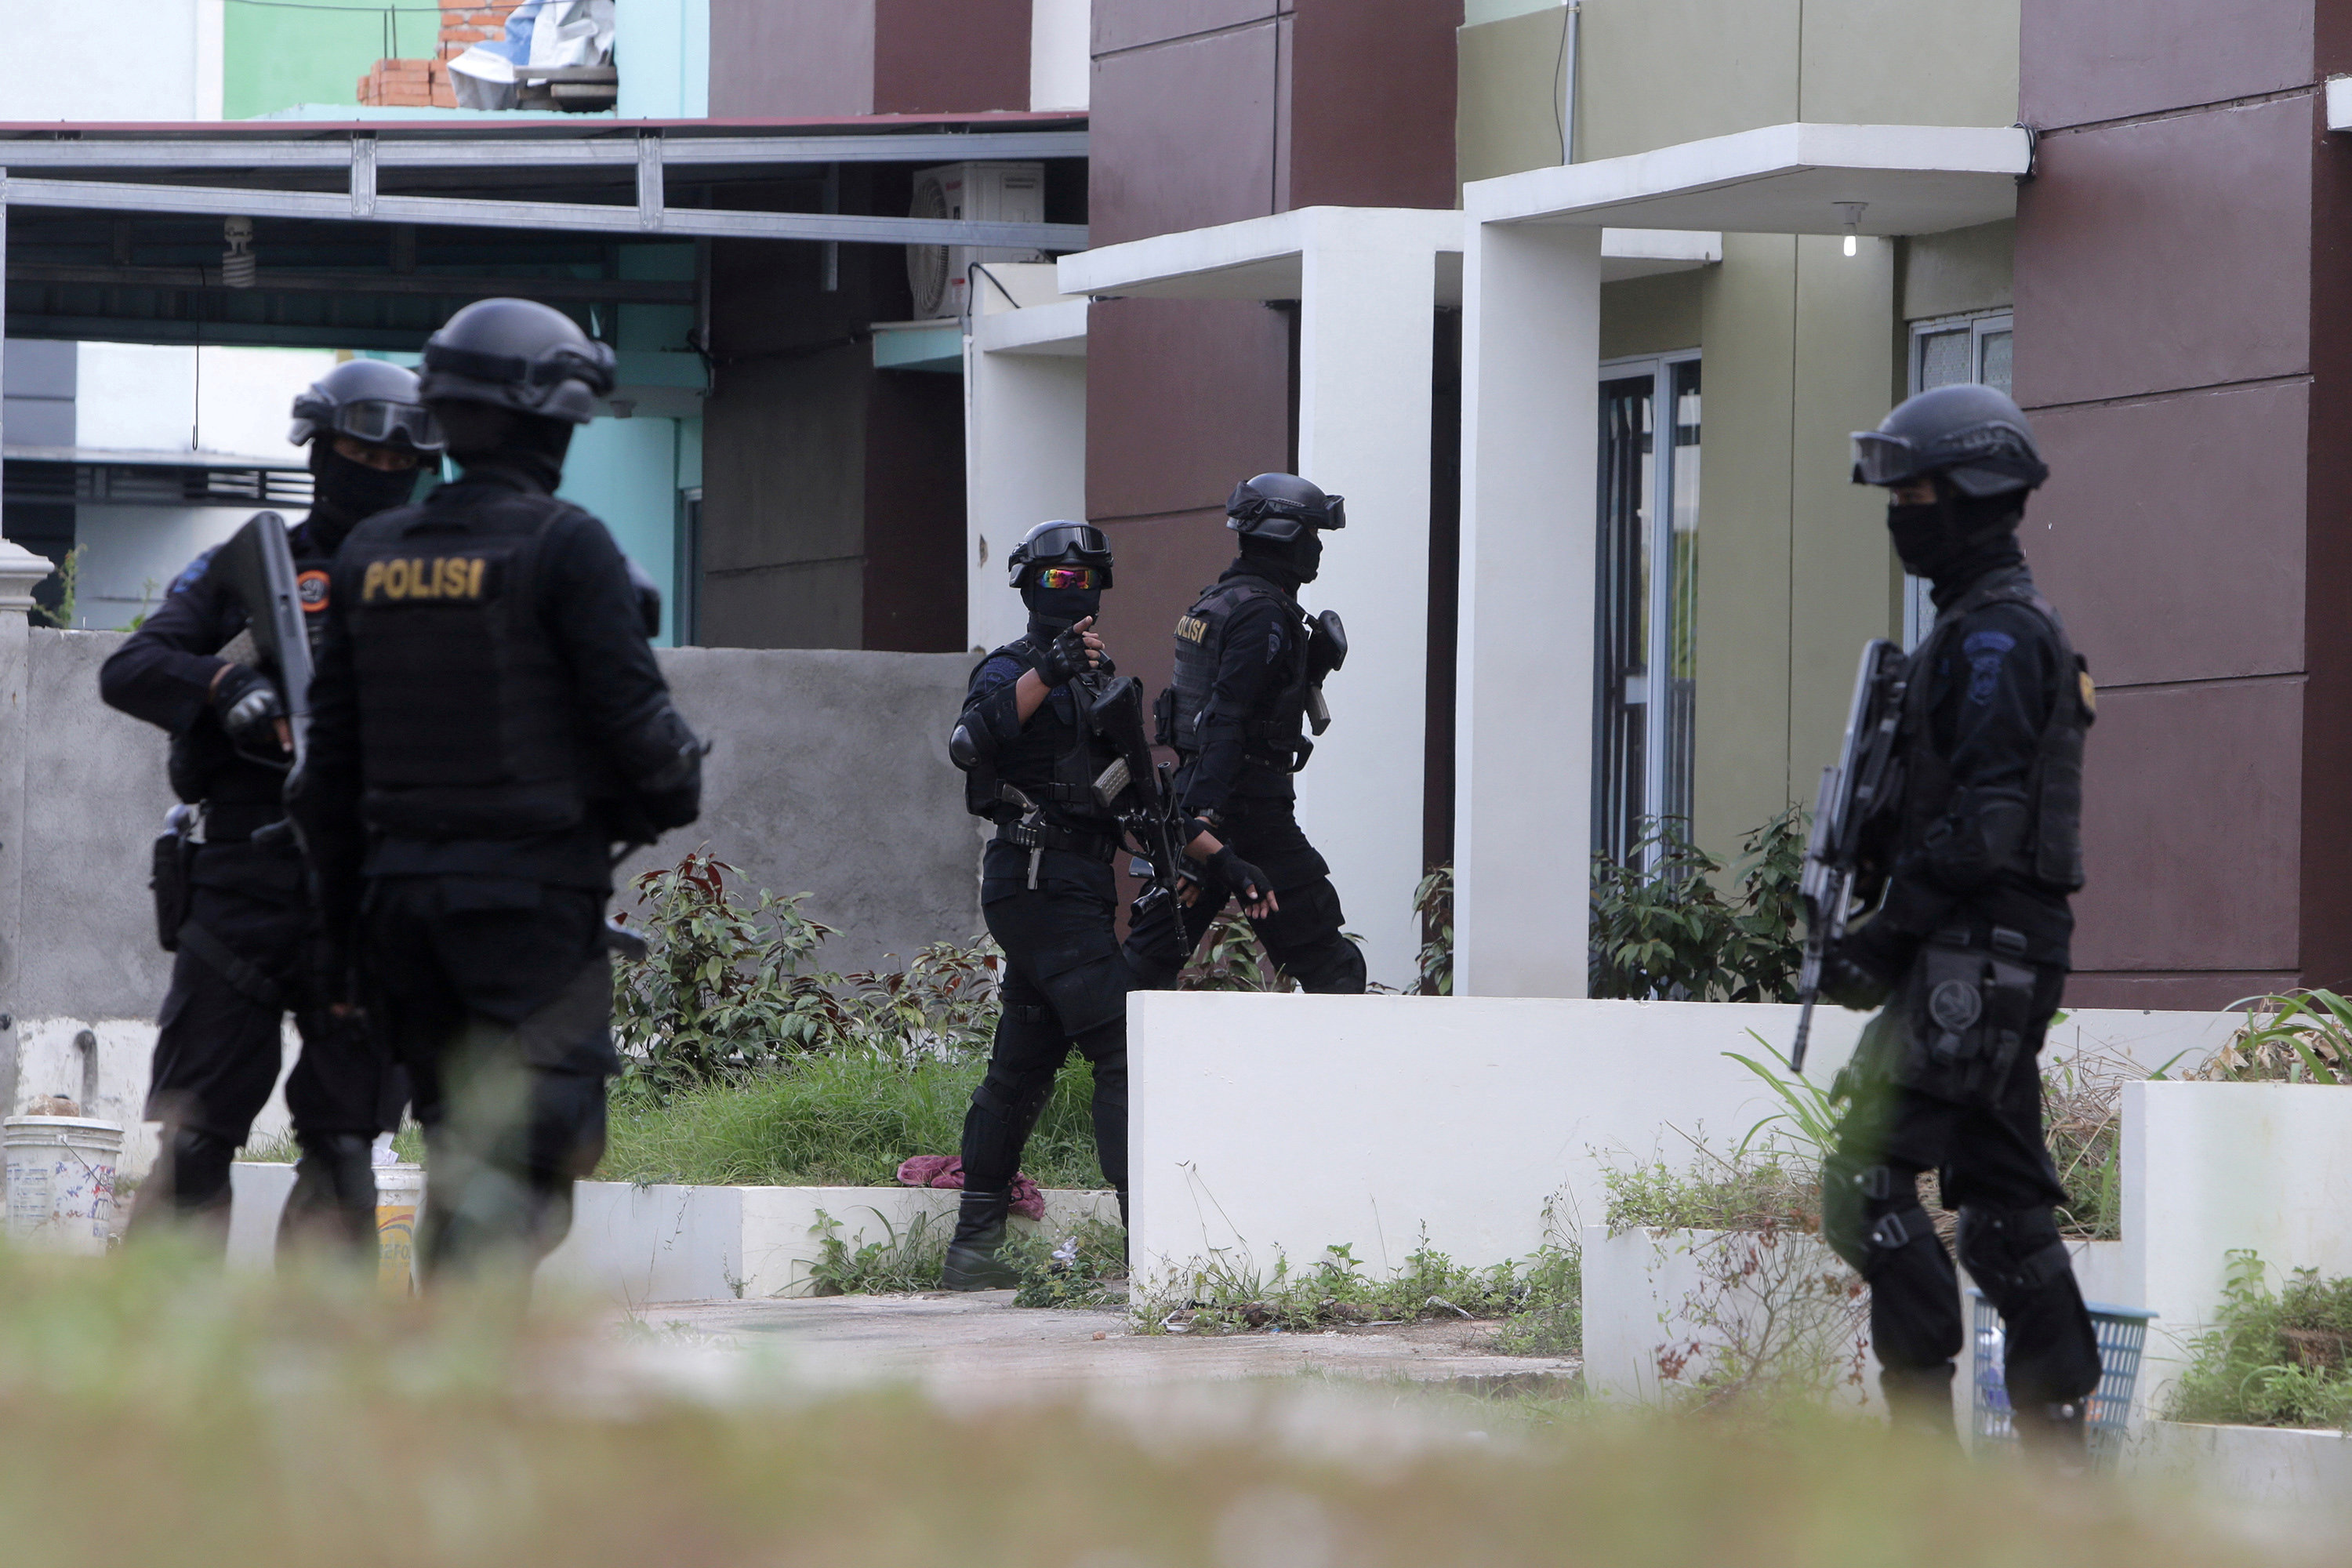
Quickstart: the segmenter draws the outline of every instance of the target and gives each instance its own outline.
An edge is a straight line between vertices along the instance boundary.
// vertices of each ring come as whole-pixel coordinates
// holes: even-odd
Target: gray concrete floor
[[[909,1381],[939,1393],[1016,1385],[1029,1391],[1226,1382],[1315,1374],[1336,1379],[1411,1382],[1475,1393],[1567,1393],[1581,1371],[1574,1360],[1501,1355],[1491,1349],[1495,1325],[1457,1321],[1308,1332],[1148,1335],[1130,1331],[1124,1309],[1015,1309],[1011,1290],[643,1306],[631,1315],[644,1328],[688,1344],[761,1352],[781,1362],[800,1381],[833,1385]]]

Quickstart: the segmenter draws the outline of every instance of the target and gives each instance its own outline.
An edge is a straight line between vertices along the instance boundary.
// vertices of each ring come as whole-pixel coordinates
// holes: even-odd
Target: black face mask
[[[1941,500],[1907,504],[1890,501],[1887,510],[1888,526],[1894,547],[1906,570],[1915,575],[1933,578],[1938,566],[1949,560],[1955,552],[1947,522],[1945,503]]]
[[[1277,541],[1256,535],[1244,535],[1241,543],[1242,557],[1274,576],[1299,585],[1316,580],[1324,549],[1319,531],[1306,529],[1293,541]]]
[[[1056,633],[1073,627],[1079,620],[1098,615],[1101,589],[1053,589],[1033,586],[1022,589],[1023,600],[1030,610],[1032,630],[1043,629]]]
[[[387,471],[347,458],[333,449],[331,437],[322,436],[312,444],[310,467],[314,477],[314,502],[309,523],[320,544],[331,552],[357,523],[379,512],[404,504],[413,497],[421,473],[416,468]]]

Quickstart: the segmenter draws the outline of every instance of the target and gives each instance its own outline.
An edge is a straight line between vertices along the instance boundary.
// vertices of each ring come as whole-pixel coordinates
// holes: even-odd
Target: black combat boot
[[[961,1196],[957,1226],[946,1254],[942,1278],[943,1289],[956,1292],[1018,1287],[1022,1279],[1018,1271],[997,1257],[1006,1234],[1011,1194],[1007,1190],[980,1191],[966,1189]]]
[[[2050,1466],[2062,1476],[2083,1476],[2091,1468],[2086,1429],[2086,1401],[2019,1405],[2012,1409],[2012,1425],[2021,1447],[2036,1461]]]
[[[1951,1387],[1956,1367],[1948,1362],[1924,1369],[1881,1366],[1880,1391],[1888,1407],[1891,1426],[1929,1439],[1958,1443]]]

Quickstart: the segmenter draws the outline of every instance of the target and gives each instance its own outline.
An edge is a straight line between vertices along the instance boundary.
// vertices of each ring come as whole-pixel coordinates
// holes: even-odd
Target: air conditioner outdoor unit
[[[965,162],[919,170],[915,175],[909,216],[917,217],[1034,223],[1045,222],[1043,164],[1035,162]],[[968,309],[966,295],[970,265],[974,262],[1042,260],[1043,253],[1034,249],[960,246],[908,245],[906,252],[915,320],[961,318]]]

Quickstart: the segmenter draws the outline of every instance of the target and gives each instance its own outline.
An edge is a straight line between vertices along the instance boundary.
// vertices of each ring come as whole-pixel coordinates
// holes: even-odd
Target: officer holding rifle
[[[943,1275],[948,1289],[971,1290],[1015,1286],[1019,1274],[999,1258],[1019,1158],[1071,1050],[1091,1063],[1097,1157],[1125,1213],[1128,1188],[1126,1011],[1130,990],[1171,985],[1183,958],[1174,891],[1177,868],[1166,804],[1146,745],[1139,689],[1132,678],[1118,679],[1096,626],[1102,594],[1112,585],[1113,555],[1103,531],[1087,523],[1055,521],[1033,527],[1009,558],[1011,580],[1030,613],[1024,636],[991,652],[974,669],[950,752],[966,776],[967,809],[998,825],[983,857],[982,899],[986,926],[1006,953],[999,1019],[988,1070],[973,1095],[961,1138],[964,1192]],[[1129,938],[1123,947],[1115,931],[1117,896],[1112,864],[1130,831],[1150,858],[1154,881],[1131,909]]]
[[[2081,887],[2081,755],[2095,710],[2093,687],[2054,608],[2036,589],[2016,537],[2027,497],[2048,475],[2023,413],[2001,392],[1975,384],[1938,387],[1903,403],[1874,431],[1854,435],[1854,480],[1888,489],[1888,525],[1903,564],[1932,583],[1937,621],[1907,660],[1886,643],[1867,649],[1846,762],[1826,784],[1805,885],[1821,991],[1847,1007],[1879,1007],[1838,1088],[1850,1102],[1822,1175],[1823,1238],[1867,1279],[1883,1392],[1897,1422],[1950,1434],[1952,1377],[1964,1336],[1954,1265],[1916,1193],[1919,1175],[1937,1170],[1941,1205],[1958,1210],[1958,1257],[2005,1322],[2007,1387],[2021,1439],[2078,1458],[2101,1365],[2094,1332],[2052,1212],[2065,1198],[2043,1142],[2038,1056],[2069,970],[2072,893]],[[1853,910],[1853,928],[1829,942]]]

